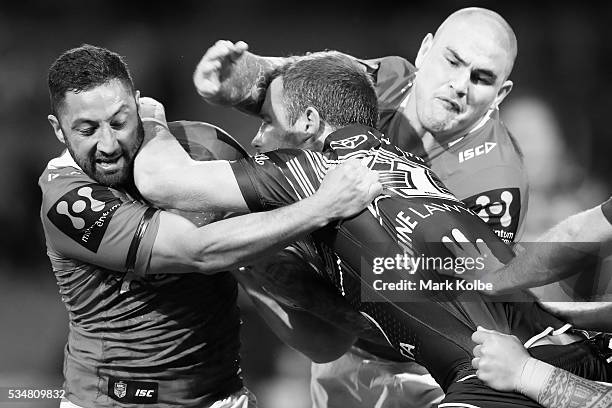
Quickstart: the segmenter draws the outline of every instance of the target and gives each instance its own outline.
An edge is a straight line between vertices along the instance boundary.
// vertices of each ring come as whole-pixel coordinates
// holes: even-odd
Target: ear
[[[309,138],[318,136],[322,129],[323,124],[320,116],[316,108],[312,107],[308,107],[305,112],[304,117],[304,126],[303,131],[307,134]]]
[[[506,80],[503,84],[498,92],[493,104],[493,106],[498,107],[505,98],[511,91],[513,87],[513,82],[509,80]]]
[[[135,99],[136,103],[137,113],[140,114],[140,94],[139,90],[136,90],[135,93]]]
[[[59,121],[55,115],[49,114],[47,118],[57,138],[60,142],[64,144],[66,143],[64,134],[61,128]]]
[[[429,33],[423,39],[416,58],[415,63],[416,68],[419,69],[422,64],[424,59],[431,48],[433,43],[433,34]]]

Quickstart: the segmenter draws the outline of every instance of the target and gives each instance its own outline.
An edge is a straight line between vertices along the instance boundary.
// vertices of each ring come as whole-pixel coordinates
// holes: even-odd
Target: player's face
[[[467,131],[477,123],[491,107],[500,103],[512,87],[512,83],[506,80],[510,57],[502,45],[487,28],[463,24],[447,28],[434,39],[426,37],[417,58],[418,71],[414,86],[414,93],[417,117],[423,128],[436,136],[451,136]]]
[[[307,148],[302,144],[307,136],[304,132],[299,130],[298,124],[291,124],[288,119],[288,115],[283,96],[283,91],[282,78],[276,78],[271,83],[266,93],[266,97],[261,110],[261,114],[263,121],[256,136],[251,143],[258,153],[270,151],[285,148]]]
[[[57,135],[66,145],[74,159],[87,175],[104,185],[120,185],[126,183],[131,177],[133,160],[143,140],[144,133],[138,113],[137,99],[139,94],[134,95],[120,80],[113,80],[90,90],[81,92],[67,92],[65,100],[59,114],[59,121],[50,115],[49,119]]]

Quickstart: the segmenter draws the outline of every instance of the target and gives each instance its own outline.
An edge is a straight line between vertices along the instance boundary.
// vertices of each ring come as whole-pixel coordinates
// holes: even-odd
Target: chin
[[[125,169],[121,169],[123,170],[110,174],[96,172],[93,178],[99,183],[106,186],[118,186],[123,185],[127,183],[129,179],[129,172]]]

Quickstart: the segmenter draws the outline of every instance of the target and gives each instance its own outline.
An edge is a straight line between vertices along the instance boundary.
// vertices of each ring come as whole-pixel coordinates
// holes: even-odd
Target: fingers
[[[472,359],[471,363],[473,368],[477,370],[479,369],[480,363],[480,358],[478,357],[476,357]]]
[[[471,337],[474,342],[478,344],[482,344],[483,343],[492,336],[499,334],[501,334],[493,330],[486,329],[480,326],[478,326],[477,331],[474,332]]]
[[[211,62],[215,61],[219,62],[219,68],[220,66],[220,61],[224,59],[228,58],[233,61],[239,57],[248,49],[248,45],[243,41],[239,41],[235,43],[227,40],[218,40],[212,47],[208,49],[203,57]],[[212,67],[217,64],[211,64]]]

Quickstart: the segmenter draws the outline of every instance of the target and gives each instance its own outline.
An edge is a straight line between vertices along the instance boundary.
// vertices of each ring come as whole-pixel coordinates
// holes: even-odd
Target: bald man
[[[360,61],[375,81],[380,113],[378,127],[394,144],[423,158],[451,191],[485,221],[507,244],[517,240],[527,206],[527,178],[519,147],[499,118],[498,106],[510,92],[513,85],[509,78],[517,52],[516,37],[507,22],[495,12],[480,8],[467,8],[455,12],[443,22],[434,35],[427,34],[421,44],[414,66],[399,56]],[[334,362],[313,365],[311,387],[314,407],[426,407],[434,405],[442,399],[442,392],[425,370],[413,363],[395,363],[399,358],[390,350],[360,339],[352,350]],[[294,145],[294,141],[268,131],[268,119],[261,111],[269,78],[274,70],[292,58],[262,57],[246,52],[246,44],[220,41],[207,51],[194,73],[194,82],[198,91],[208,102],[233,107],[262,117],[264,121],[252,144],[257,151],[263,152]],[[221,69],[229,60],[233,63],[231,72]]]

